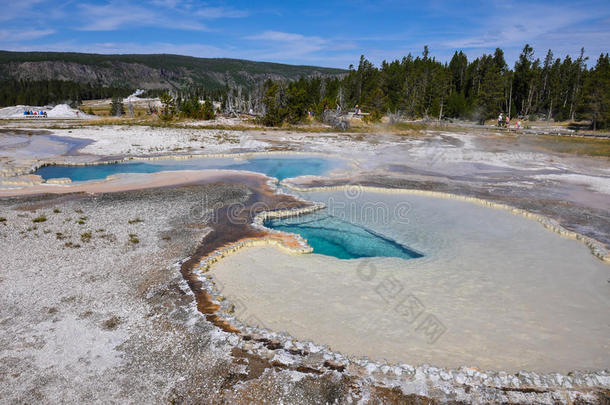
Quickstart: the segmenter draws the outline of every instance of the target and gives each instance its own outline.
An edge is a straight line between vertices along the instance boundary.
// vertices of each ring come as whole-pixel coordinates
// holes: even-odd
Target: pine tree
[[[125,111],[122,97],[116,96],[114,96],[111,101],[110,114],[111,116],[120,117],[125,113]]]
[[[477,98],[477,105],[479,122],[495,117],[500,112],[502,112],[502,102],[504,97],[502,76],[496,66],[493,66],[486,72],[481,84],[481,88]]]
[[[527,115],[529,111],[529,105],[527,101],[531,99],[532,85],[532,80],[533,76],[532,69],[534,50],[529,44],[526,44],[521,53],[518,60],[515,64],[514,74],[513,97],[518,110],[521,115]]]
[[[176,113],[176,103],[171,95],[165,92],[160,95],[160,100],[162,104],[162,108],[160,118],[164,120],[169,120],[173,119]]]
[[[608,54],[601,54],[596,65],[585,84],[584,92],[586,96],[583,103],[582,108],[584,112],[583,116],[590,119],[593,130],[610,127],[610,59]]]
[[[449,69],[451,73],[452,77],[451,79],[456,92],[463,92],[465,85],[465,79],[466,69],[468,65],[467,58],[465,54],[461,51],[457,52],[456,50],[449,64]]]
[[[262,119],[262,123],[267,126],[276,126],[281,124],[283,118],[280,112],[280,108],[279,85],[270,80],[265,84],[266,90],[262,102],[265,108],[265,113]]]
[[[203,105],[202,110],[202,118],[205,120],[212,120],[216,118],[213,104],[210,100],[206,100]]]

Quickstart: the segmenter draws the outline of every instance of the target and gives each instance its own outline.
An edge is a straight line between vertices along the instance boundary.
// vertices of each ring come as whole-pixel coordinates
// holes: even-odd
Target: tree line
[[[567,120],[590,120],[592,128],[607,128],[610,124],[610,60],[607,54],[602,54],[593,68],[587,69],[583,48],[576,60],[567,55],[564,59],[554,57],[550,49],[543,60],[534,57],[534,49],[526,44],[513,68],[509,68],[502,50],[498,48],[493,54],[485,54],[470,61],[462,51],[456,52],[448,63],[443,63],[430,56],[426,46],[420,56],[414,57],[410,54],[400,60],[384,62],[377,68],[362,55],[357,68],[350,66],[348,74],[341,78],[324,78],[302,79],[292,82],[266,81],[262,95],[263,121],[266,125],[278,125],[283,122],[294,123],[302,121],[309,114],[320,116],[325,110],[354,109],[357,105],[375,121],[388,112],[410,118],[457,118],[475,120],[481,122],[496,117],[501,113],[514,117],[562,121]]]
[[[36,81],[14,80],[5,80],[0,82],[0,107],[18,105],[41,106],[52,104],[65,103],[77,106],[84,100],[108,98],[115,96],[125,97],[131,94],[135,90],[125,87],[116,87],[61,80],[42,80]]]

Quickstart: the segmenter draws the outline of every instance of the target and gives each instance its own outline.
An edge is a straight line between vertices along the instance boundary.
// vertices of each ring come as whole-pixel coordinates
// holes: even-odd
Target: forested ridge
[[[98,54],[47,52],[18,52],[0,51],[0,92],[3,96],[0,100],[1,105],[11,105],[18,99],[28,104],[38,104],[48,102],[63,102],[67,100],[74,102],[92,97],[106,96],[106,89],[111,89],[123,95],[125,89],[165,90],[176,92],[199,88],[204,88],[205,92],[222,91],[228,87],[240,87],[250,89],[267,79],[280,80],[295,80],[301,77],[341,75],[347,73],[343,69],[290,65],[274,63],[222,58],[199,58],[187,56],[163,54],[106,55]],[[40,93],[40,98],[36,97],[35,92]],[[65,82],[59,85],[57,81]]]
[[[10,63],[39,62],[66,62],[92,66],[103,66],[118,62],[128,64],[140,64],[151,68],[169,71],[185,69],[194,74],[214,72],[215,73],[232,73],[247,72],[253,74],[265,74],[269,73],[284,76],[288,78],[297,78],[302,75],[317,74],[339,74],[344,73],[343,69],[321,67],[305,65],[293,65],[226,58],[203,58],[188,56],[168,54],[99,54],[68,52],[22,52],[0,51],[0,65],[5,65]]]

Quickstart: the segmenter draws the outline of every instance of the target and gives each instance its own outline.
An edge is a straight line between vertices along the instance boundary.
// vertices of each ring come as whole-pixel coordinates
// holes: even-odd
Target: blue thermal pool
[[[281,180],[306,175],[325,175],[333,169],[345,168],[347,164],[344,159],[313,156],[285,156],[275,157],[265,156],[245,159],[201,157],[181,160],[169,159],[150,161],[127,162],[82,166],[62,165],[48,166],[38,169],[35,173],[46,180],[54,178],[70,178],[73,182],[105,179],[111,175],[126,173],[154,173],[164,171],[220,169],[249,171],[261,173]],[[299,234],[305,238],[316,253],[343,259],[350,259],[368,257],[396,257],[406,259],[418,258],[422,255],[392,240],[365,228],[326,214],[323,211],[301,217],[273,220],[266,223],[269,228]]]
[[[404,259],[409,259],[422,257],[422,255],[390,239],[359,226],[329,215],[323,211],[303,216],[269,220],[265,222],[265,226],[272,229],[298,234],[305,238],[315,253],[331,256],[341,259],[351,259],[369,257],[396,257]]]
[[[110,175],[125,173],[154,173],[164,171],[195,170],[213,169],[242,170],[262,173],[280,180],[307,175],[323,175],[336,168],[344,167],[347,162],[337,158],[302,156],[278,157],[267,157],[253,157],[249,159],[219,158],[212,158],[206,157],[181,160],[167,159],[151,161],[127,162],[81,166],[62,165],[48,166],[38,169],[34,173],[46,180],[53,178],[69,178],[73,181],[83,181],[104,179]]]

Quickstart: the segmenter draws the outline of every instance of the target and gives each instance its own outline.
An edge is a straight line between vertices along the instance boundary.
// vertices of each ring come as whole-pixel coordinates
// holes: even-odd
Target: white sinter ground
[[[171,128],[159,128],[139,126],[94,126],[80,129],[76,131],[66,130],[55,130],[53,134],[82,139],[91,139],[95,141],[80,150],[82,154],[105,155],[119,155],[123,154],[146,155],[165,153],[171,153],[178,154],[187,152],[203,154],[218,153],[223,153],[241,149],[254,150],[263,150],[269,143],[259,141],[240,131],[210,130],[179,130]]]
[[[576,369],[602,369],[610,366],[610,267],[594,257],[583,243],[559,236],[535,221],[498,209],[484,207],[473,203],[433,197],[365,192],[359,199],[350,199],[342,192],[304,193],[306,199],[328,202],[336,215],[363,225],[424,254],[422,259],[403,260],[392,258],[341,260],[316,254],[293,256],[271,247],[244,249],[222,260],[211,269],[224,296],[247,305],[237,318],[261,320],[264,327],[289,333],[295,337],[328,344],[332,349],[348,354],[411,364],[426,363],[444,367],[475,366],[480,368],[512,371],[565,372]],[[435,342],[432,321],[437,321],[442,333]]]

